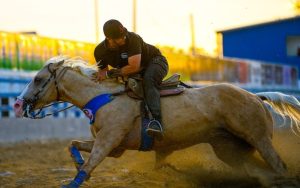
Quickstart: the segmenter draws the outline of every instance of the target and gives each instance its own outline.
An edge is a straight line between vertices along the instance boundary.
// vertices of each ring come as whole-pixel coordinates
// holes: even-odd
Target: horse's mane
[[[76,57],[70,58],[69,56],[65,56],[61,55],[62,56],[57,56],[53,57],[46,62],[46,66],[47,65],[51,63],[57,63],[63,61],[65,62],[62,65],[62,66],[67,67],[69,67],[83,75],[86,76],[92,80],[96,80],[98,70],[98,66],[94,64],[90,64],[82,58],[78,56]]]

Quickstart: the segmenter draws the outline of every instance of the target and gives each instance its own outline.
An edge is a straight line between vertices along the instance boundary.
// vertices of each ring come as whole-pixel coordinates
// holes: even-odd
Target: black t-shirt
[[[147,67],[148,63],[152,58],[157,56],[161,56],[161,53],[158,48],[149,44],[145,43],[142,38],[138,35],[132,32],[128,32],[126,35],[126,40],[125,45],[122,46],[115,50],[116,49],[113,50],[108,48],[105,40],[95,47],[94,56],[97,63],[100,69],[104,69],[105,68],[109,65],[115,68],[121,68],[127,65],[128,65],[128,57],[135,56],[133,55],[141,54],[141,67],[143,68]]]

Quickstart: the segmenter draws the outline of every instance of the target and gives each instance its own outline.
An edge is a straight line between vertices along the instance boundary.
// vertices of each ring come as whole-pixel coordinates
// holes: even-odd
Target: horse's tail
[[[279,92],[259,92],[261,93],[256,93],[257,96],[262,99],[265,103],[264,103],[272,115],[272,117],[276,127],[290,127],[292,131],[296,135],[300,137],[300,103],[295,97],[291,95],[287,95]]]

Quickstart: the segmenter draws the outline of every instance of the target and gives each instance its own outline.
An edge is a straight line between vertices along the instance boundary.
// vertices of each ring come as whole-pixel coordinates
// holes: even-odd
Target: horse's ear
[[[57,64],[56,62],[58,68],[60,66],[64,63],[64,60],[59,61]]]
[[[49,63],[47,67],[50,72],[52,72],[58,69],[64,62],[64,60],[60,61],[56,63]]]
[[[64,62],[64,60],[62,60],[56,63],[52,63],[54,64],[52,65],[53,69],[58,69]]]

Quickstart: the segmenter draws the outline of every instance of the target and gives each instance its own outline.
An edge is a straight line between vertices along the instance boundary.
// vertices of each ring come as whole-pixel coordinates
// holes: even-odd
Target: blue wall
[[[284,63],[286,64],[297,65],[299,69],[300,57],[291,57],[287,56],[286,41],[288,36],[300,36],[300,17],[295,17],[295,18],[278,21],[262,24],[235,29],[220,32],[223,36],[223,56],[228,57],[234,57],[241,58],[258,60],[275,63]]]

